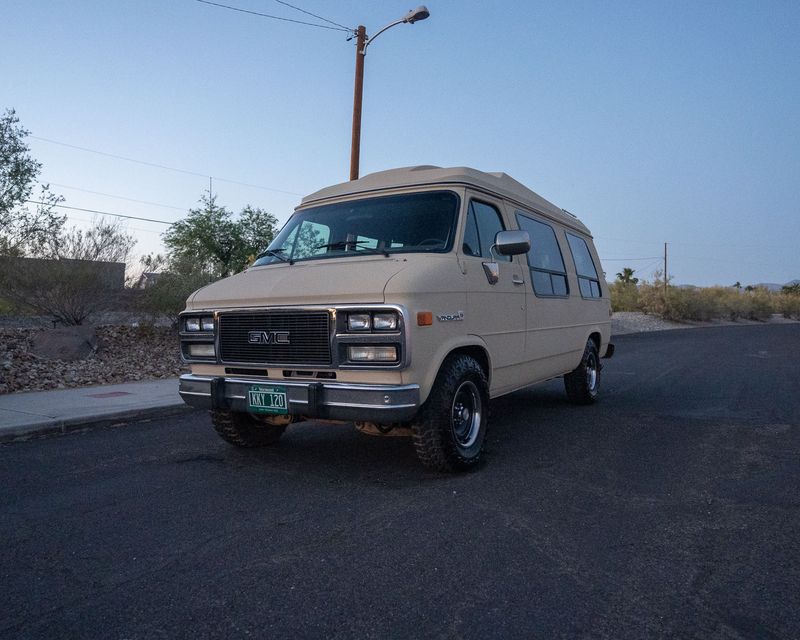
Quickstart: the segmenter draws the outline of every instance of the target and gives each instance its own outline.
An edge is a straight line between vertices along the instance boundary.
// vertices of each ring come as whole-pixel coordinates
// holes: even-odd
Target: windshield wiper
[[[284,262],[288,262],[290,265],[295,263],[294,261],[281,255],[281,252],[284,252],[285,250],[281,248],[273,250],[267,249],[263,251],[257,255],[256,260],[266,256],[271,256],[276,258]]]
[[[351,246],[355,247],[359,247],[355,253],[381,254],[387,257],[390,255],[387,249],[382,249],[370,247],[364,247],[360,245],[372,242],[367,240],[361,240],[359,241],[341,241],[320,245],[313,248],[314,250],[321,249],[346,249]]]

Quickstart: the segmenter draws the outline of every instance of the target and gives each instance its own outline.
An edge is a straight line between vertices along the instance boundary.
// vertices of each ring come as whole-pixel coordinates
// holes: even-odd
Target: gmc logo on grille
[[[253,344],[275,345],[277,344],[286,345],[290,344],[289,335],[291,334],[287,331],[250,331],[248,334],[248,343]]]

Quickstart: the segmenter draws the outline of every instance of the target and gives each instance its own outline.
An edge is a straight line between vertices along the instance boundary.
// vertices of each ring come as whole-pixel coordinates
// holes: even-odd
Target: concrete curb
[[[182,402],[170,405],[113,411],[93,416],[72,417],[51,419],[47,419],[40,422],[7,427],[0,427],[0,444],[5,444],[29,440],[34,438],[55,435],[62,435],[72,432],[102,428],[116,425],[142,421],[157,417],[166,417],[200,410],[187,405]]]

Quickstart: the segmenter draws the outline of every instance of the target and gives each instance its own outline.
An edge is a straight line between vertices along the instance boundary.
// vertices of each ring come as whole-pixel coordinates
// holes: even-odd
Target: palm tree
[[[638,284],[639,278],[633,277],[635,272],[632,268],[625,267],[622,271],[616,274],[617,280],[625,284]]]

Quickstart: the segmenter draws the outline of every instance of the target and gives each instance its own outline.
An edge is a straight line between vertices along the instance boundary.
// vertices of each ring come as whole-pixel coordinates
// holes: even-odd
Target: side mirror
[[[508,231],[501,231],[496,234],[494,248],[498,254],[510,256],[526,253],[530,250],[531,245],[529,233],[523,230],[510,230]]]

